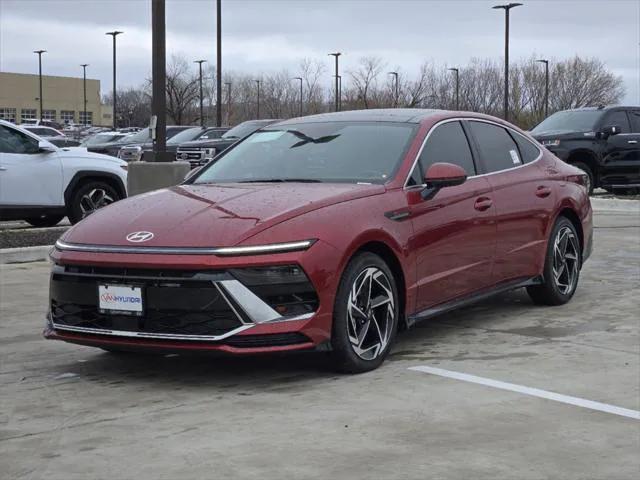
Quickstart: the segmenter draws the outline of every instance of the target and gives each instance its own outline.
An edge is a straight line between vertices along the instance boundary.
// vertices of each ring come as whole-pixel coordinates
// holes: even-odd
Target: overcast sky
[[[319,59],[327,63],[326,83],[329,88],[333,68],[327,52],[342,51],[341,70],[347,71],[363,56],[375,55],[384,58],[389,70],[398,69],[412,75],[424,60],[461,67],[473,57],[500,59],[503,53],[504,31],[504,12],[490,9],[497,1],[472,0],[223,0],[223,68],[241,72],[266,72],[287,68],[294,74],[302,57]],[[45,49],[49,52],[42,57],[44,74],[81,77],[81,63],[89,63],[88,76],[102,80],[102,93],[111,89],[111,39],[103,33],[115,29],[125,31],[118,39],[118,77],[119,87],[140,85],[151,72],[151,0],[0,0],[0,71],[37,73],[37,59],[32,50]],[[513,60],[531,56],[561,59],[577,54],[598,57],[616,74],[624,78],[627,103],[640,104],[640,0],[521,0],[525,5],[511,11],[511,56]],[[167,0],[167,54],[180,53],[193,60],[203,58],[215,63],[215,0]]]

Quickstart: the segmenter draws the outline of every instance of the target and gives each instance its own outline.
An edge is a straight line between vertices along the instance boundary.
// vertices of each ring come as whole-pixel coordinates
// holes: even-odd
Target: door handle
[[[475,200],[474,208],[479,211],[485,211],[491,207],[492,205],[492,200],[488,197],[480,197]]]
[[[549,187],[545,186],[538,186],[535,193],[538,197],[542,198],[546,198],[547,197],[551,194],[551,190]]]
[[[628,144],[636,144],[639,142],[636,140],[630,140],[629,139]]]

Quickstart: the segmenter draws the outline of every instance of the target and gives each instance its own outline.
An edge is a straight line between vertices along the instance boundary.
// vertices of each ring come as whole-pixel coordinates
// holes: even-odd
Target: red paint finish
[[[232,267],[299,264],[307,274],[319,297],[319,308],[311,318],[301,321],[262,323],[237,335],[303,332],[312,342],[295,346],[241,349],[221,345],[184,342],[157,343],[147,340],[45,331],[47,338],[91,345],[123,343],[142,348],[221,350],[233,353],[252,353],[314,347],[330,339],[335,297],[343,270],[355,252],[363,248],[383,248],[398,261],[405,289],[402,293],[407,316],[505,281],[540,275],[549,234],[555,220],[563,210],[571,211],[579,220],[585,253],[591,242],[592,228],[591,209],[585,188],[575,181],[581,172],[561,162],[543,148],[540,160],[511,170],[468,178],[463,184],[441,189],[432,199],[422,200],[419,187],[405,188],[405,182],[427,133],[439,122],[451,118],[479,118],[506,125],[503,121],[483,115],[455,112],[440,112],[423,116],[413,141],[395,176],[384,185],[282,183],[272,184],[183,185],[134,197],[100,210],[66,232],[61,240],[73,243],[105,245],[130,245],[124,237],[133,231],[152,231],[155,237],[143,245],[158,247],[213,247],[266,244],[311,239],[319,240],[306,251],[264,255],[221,257],[210,255],[102,254],[53,250],[52,259],[56,264],[173,269],[223,269]]]

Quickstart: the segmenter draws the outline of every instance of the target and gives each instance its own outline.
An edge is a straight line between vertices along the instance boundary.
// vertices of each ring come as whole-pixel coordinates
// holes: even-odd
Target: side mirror
[[[56,151],[56,147],[50,143],[46,141],[40,140],[38,143],[38,148],[39,152],[44,153],[51,153]]]
[[[619,134],[621,130],[620,126],[616,125],[609,125],[604,127],[603,127],[601,131],[601,135],[605,138],[607,138],[611,136]]]
[[[428,168],[424,180],[426,188],[422,190],[421,195],[424,200],[433,198],[440,189],[453,186],[461,185],[466,181],[467,177],[466,171],[461,167],[457,165],[448,163],[435,163]]]

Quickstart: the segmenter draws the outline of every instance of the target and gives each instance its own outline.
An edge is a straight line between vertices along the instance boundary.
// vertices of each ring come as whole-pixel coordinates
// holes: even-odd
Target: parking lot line
[[[500,381],[478,376],[426,366],[409,367],[409,370],[422,372],[463,381],[489,386],[495,388],[521,393],[528,395],[560,402],[581,407],[604,412],[635,419],[640,420],[640,411],[620,407],[612,405],[556,393],[535,388]]]

